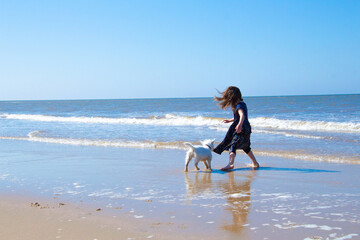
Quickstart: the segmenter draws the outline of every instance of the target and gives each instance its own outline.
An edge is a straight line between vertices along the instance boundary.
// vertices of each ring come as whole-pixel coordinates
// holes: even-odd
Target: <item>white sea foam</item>
[[[360,123],[346,122],[337,122],[315,121],[311,121],[289,120],[285,120],[273,118],[262,117],[258,117],[250,120],[252,125],[259,128],[271,129],[292,130],[310,131],[327,132],[337,132],[356,133],[360,133]]]
[[[154,149],[159,148],[166,149],[164,148],[173,149],[186,149],[183,142],[158,142],[144,141],[108,140],[79,139],[69,138],[59,138],[41,137],[41,131],[29,132],[28,137],[18,137],[4,136],[0,136],[0,139],[19,140],[23,140],[27,141],[49,143],[70,145],[89,146],[109,147],[130,148],[150,148]]]
[[[360,164],[360,160],[358,157],[354,156],[348,156],[328,155],[324,155],[305,153],[298,152],[292,151],[256,151],[256,155],[258,155],[276,157],[295,159],[311,161],[320,162],[342,163],[353,164]]]
[[[342,230],[341,229],[340,227],[331,227],[326,225],[308,224],[297,225],[293,223],[289,223],[291,224],[285,224],[283,225],[279,224],[275,224],[274,226],[281,229],[287,229],[303,228],[312,229],[316,229],[324,231],[338,230]]]
[[[230,194],[229,197],[234,198],[235,198],[249,197],[249,194],[247,193],[233,193],[235,194]]]
[[[267,134],[272,134],[283,135],[287,137],[303,138],[316,139],[333,139],[330,137],[318,136],[303,134],[292,133],[288,132],[272,130],[271,131],[267,130],[261,130],[257,129],[252,132],[256,133]]]
[[[113,140],[100,139],[86,139],[64,138],[60,138],[42,137],[40,131],[29,132],[28,137],[0,136],[0,139],[19,140],[37,142],[71,145],[88,146],[110,147],[123,148],[133,148],[156,149],[174,149],[185,150],[187,149],[184,145],[182,141],[174,142],[166,142],[144,141]],[[292,151],[278,151],[258,150],[254,153],[258,155],[276,157],[305,160],[311,161],[341,163],[356,164],[360,164],[360,159],[355,156],[323,155]],[[190,142],[193,144],[197,144],[197,142]]]
[[[339,240],[352,239],[354,237],[360,236],[358,234],[352,233],[354,234],[350,234],[337,238],[335,238],[335,240]]]
[[[220,131],[226,131],[229,125],[227,124],[221,124],[221,119],[217,118],[199,116],[195,117],[180,116],[172,114],[167,114],[162,117],[136,118],[118,118],[96,117],[87,117],[83,116],[77,117],[71,117],[25,114],[1,114],[0,118],[23,120],[50,122],[73,122],[82,123],[105,124],[137,124],[146,125],[169,126],[207,126]],[[360,133],[360,123],[348,122],[337,122],[315,121],[288,120],[264,117],[258,117],[250,119],[251,124],[254,129],[258,129],[264,131],[261,133],[274,133],[273,130],[311,131],[316,132],[333,132],[356,133]],[[309,137],[306,134],[299,137]],[[270,132],[266,132],[265,130],[271,130]],[[292,133],[284,133],[290,135]]]
[[[105,124],[134,124],[149,125],[172,126],[210,126],[219,124],[221,120],[214,118],[210,118],[198,116],[199,117],[184,117],[171,114],[167,114],[163,117],[137,118],[117,118],[95,117],[66,117],[56,116],[42,115],[20,114],[2,114],[0,117],[8,119],[27,120],[33,121],[52,122],[71,122],[82,123]]]
[[[2,174],[4,175],[0,175],[0,180],[5,180],[11,175],[9,174]]]

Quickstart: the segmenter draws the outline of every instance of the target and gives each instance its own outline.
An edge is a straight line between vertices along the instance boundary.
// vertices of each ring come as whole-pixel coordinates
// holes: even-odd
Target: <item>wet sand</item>
[[[178,239],[360,239],[360,182],[357,177],[360,165],[333,164],[272,157],[257,157],[262,167],[255,171],[248,167],[250,161],[242,152],[237,155],[235,170],[231,172],[224,172],[217,170],[226,165],[227,153],[220,156],[214,154],[213,172],[194,171],[193,163],[189,164],[191,172],[183,173],[185,152],[178,150],[135,149],[73,146],[4,140],[0,144],[0,229],[4,239]]]
[[[137,225],[131,225],[124,221],[120,221],[117,219],[112,219],[108,217],[104,217],[95,210],[80,208],[76,207],[71,204],[67,205],[56,204],[52,201],[47,201],[43,200],[40,202],[30,203],[30,199],[13,196],[2,196],[0,203],[0,230],[2,239],[22,240],[33,239],[80,239],[78,240],[87,239],[130,239],[128,238],[145,239],[150,236],[144,231],[135,227]]]

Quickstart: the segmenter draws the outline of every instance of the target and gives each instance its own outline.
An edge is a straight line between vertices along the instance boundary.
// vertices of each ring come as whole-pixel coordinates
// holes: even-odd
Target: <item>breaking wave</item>
[[[84,139],[62,138],[41,137],[42,131],[35,131],[29,133],[27,137],[22,137],[0,136],[0,139],[17,140],[36,142],[71,145],[88,146],[109,147],[122,148],[157,149],[171,149],[186,150],[187,148],[182,141],[172,142],[162,142],[140,141],[112,140],[100,140]],[[296,159],[309,161],[326,162],[337,163],[356,164],[360,164],[360,159],[355,156],[348,156],[326,155],[315,154],[307,153],[296,151],[278,151],[258,150],[253,152],[257,155]],[[195,145],[200,144],[197,142],[190,142]]]
[[[163,142],[141,141],[114,140],[87,139],[65,138],[43,137],[41,136],[42,132],[40,131],[35,131],[29,133],[27,137],[21,137],[1,136],[0,139],[19,140],[23,140],[27,141],[49,143],[70,145],[89,146],[109,147],[130,148],[147,148],[152,149],[161,148],[166,149],[164,148],[173,149],[187,149],[182,142]]]
[[[153,125],[180,126],[202,126],[206,125],[210,126],[217,125],[221,122],[221,119],[206,117],[184,117],[171,114],[167,114],[163,117],[136,118],[117,118],[95,117],[64,117],[58,116],[40,115],[18,114],[2,114],[0,117],[8,119],[27,120],[33,121],[52,122],[69,122],[84,123],[107,124],[130,124]]]
[[[267,129],[291,130],[309,131],[326,132],[334,132],[355,133],[360,133],[360,123],[348,122],[337,122],[315,121],[288,120],[272,118],[263,117],[259,117],[250,120],[252,125],[256,127]]]
[[[69,117],[42,115],[20,114],[1,114],[0,118],[23,120],[49,122],[72,122],[79,123],[102,124],[131,124],[163,126],[205,126],[210,127],[219,131],[226,131],[229,124],[221,124],[222,119],[218,118],[198,116],[194,117],[180,116],[172,114],[167,114],[161,117],[135,118],[119,118],[97,117]],[[350,122],[337,122],[315,121],[289,120],[265,117],[259,117],[250,119],[251,124],[254,130],[268,130],[272,131],[277,130],[305,131],[320,132],[359,133],[360,133],[360,123]],[[274,132],[269,132],[263,131],[263,133],[272,133]]]

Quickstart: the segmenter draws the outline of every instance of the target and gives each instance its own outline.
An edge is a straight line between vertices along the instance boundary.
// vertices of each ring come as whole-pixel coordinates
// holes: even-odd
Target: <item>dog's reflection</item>
[[[185,181],[188,201],[191,201],[195,197],[210,193],[219,192],[219,191],[223,193],[227,202],[226,206],[224,209],[226,213],[230,214],[232,220],[230,223],[225,221],[222,227],[224,230],[238,233],[242,231],[247,222],[248,214],[250,210],[251,201],[250,197],[251,189],[251,183],[256,172],[254,171],[250,171],[245,174],[235,176],[235,172],[230,172],[226,173],[227,178],[223,180],[219,180],[214,183],[212,179],[212,173],[208,172],[199,172],[185,173]]]
[[[200,172],[190,173],[186,172],[185,175],[185,181],[187,193],[187,198],[189,201],[195,197],[204,194],[209,193],[213,193],[214,189],[213,188],[213,184],[211,176],[211,172]]]

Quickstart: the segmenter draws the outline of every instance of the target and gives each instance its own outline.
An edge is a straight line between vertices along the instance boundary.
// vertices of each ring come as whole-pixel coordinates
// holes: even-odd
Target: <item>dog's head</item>
[[[214,148],[214,143],[215,139],[206,139],[208,140],[201,141],[201,144],[205,146],[208,146],[212,151]]]

